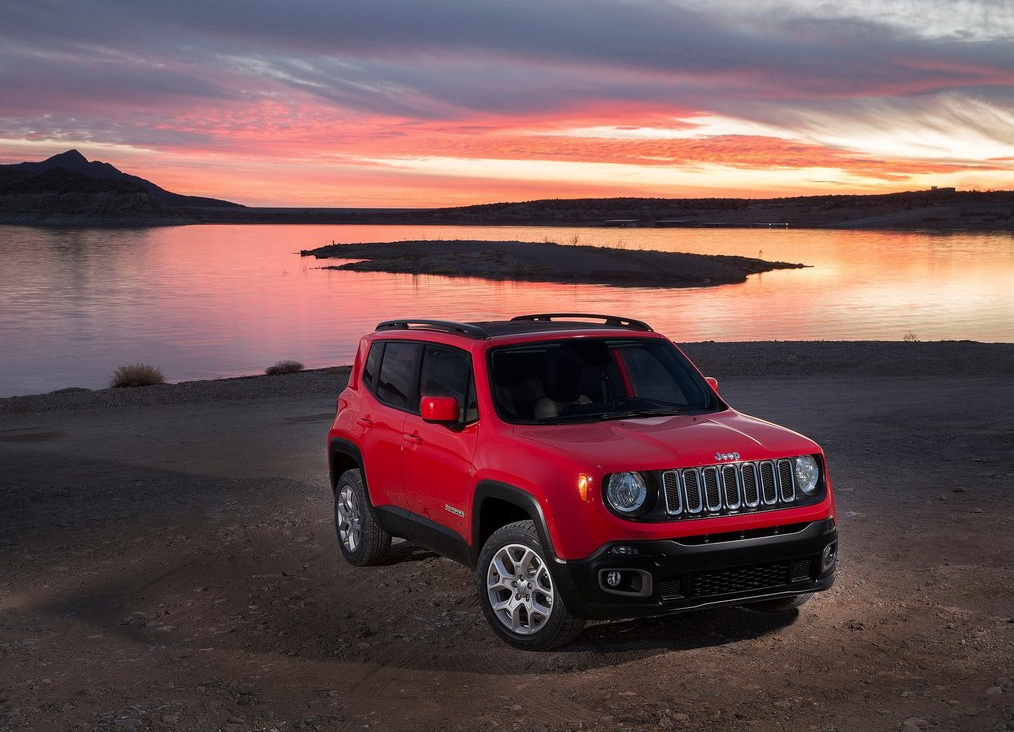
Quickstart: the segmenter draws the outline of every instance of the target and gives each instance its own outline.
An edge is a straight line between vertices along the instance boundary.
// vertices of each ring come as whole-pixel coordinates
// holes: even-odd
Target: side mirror
[[[718,391],[719,383],[717,378],[709,376],[706,376],[705,378],[707,382],[716,393]]]
[[[421,400],[420,411],[422,419],[427,422],[444,423],[457,423],[460,419],[460,405],[456,397],[444,396],[423,396]]]

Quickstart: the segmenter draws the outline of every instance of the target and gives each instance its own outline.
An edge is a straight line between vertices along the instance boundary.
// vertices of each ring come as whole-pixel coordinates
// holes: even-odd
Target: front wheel
[[[391,536],[377,522],[364,487],[361,472],[357,470],[348,470],[340,476],[335,491],[335,524],[341,550],[346,561],[356,566],[365,566],[379,563],[386,554],[391,542]]]
[[[480,605],[491,628],[508,644],[523,650],[546,650],[572,641],[583,630],[584,620],[570,615],[554,582],[533,522],[529,520],[509,524],[494,532],[480,553],[477,570],[477,580]]]

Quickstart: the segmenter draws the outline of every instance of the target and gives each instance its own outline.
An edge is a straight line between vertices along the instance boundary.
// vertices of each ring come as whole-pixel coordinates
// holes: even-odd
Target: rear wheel
[[[546,650],[564,644],[574,639],[583,630],[584,620],[570,615],[554,582],[533,522],[529,520],[509,524],[494,532],[481,551],[477,569],[477,580],[480,605],[491,628],[508,644],[524,650]]]
[[[341,550],[344,557],[349,563],[358,566],[365,566],[379,563],[386,554],[391,542],[391,536],[379,526],[365,490],[360,470],[356,469],[344,472],[339,479],[335,492],[335,524]]]

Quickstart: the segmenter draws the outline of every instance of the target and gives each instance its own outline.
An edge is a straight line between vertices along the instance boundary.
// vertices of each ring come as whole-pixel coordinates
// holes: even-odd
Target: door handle
[[[369,428],[375,427],[375,423],[368,417],[361,417],[357,419],[357,424]]]
[[[415,432],[411,434],[403,434],[402,436],[403,440],[410,442],[414,444],[422,444],[423,440],[418,433],[419,432]]]

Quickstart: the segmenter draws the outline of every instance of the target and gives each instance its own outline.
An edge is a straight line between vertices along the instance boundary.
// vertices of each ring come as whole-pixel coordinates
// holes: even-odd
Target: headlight
[[[642,476],[637,473],[625,472],[613,474],[607,483],[606,496],[607,500],[612,507],[620,513],[629,514],[636,512],[645,502],[647,491],[645,482]]]
[[[796,458],[794,462],[794,469],[797,486],[805,495],[813,495],[817,488],[819,477],[819,468],[815,459],[809,455],[804,455]]]

